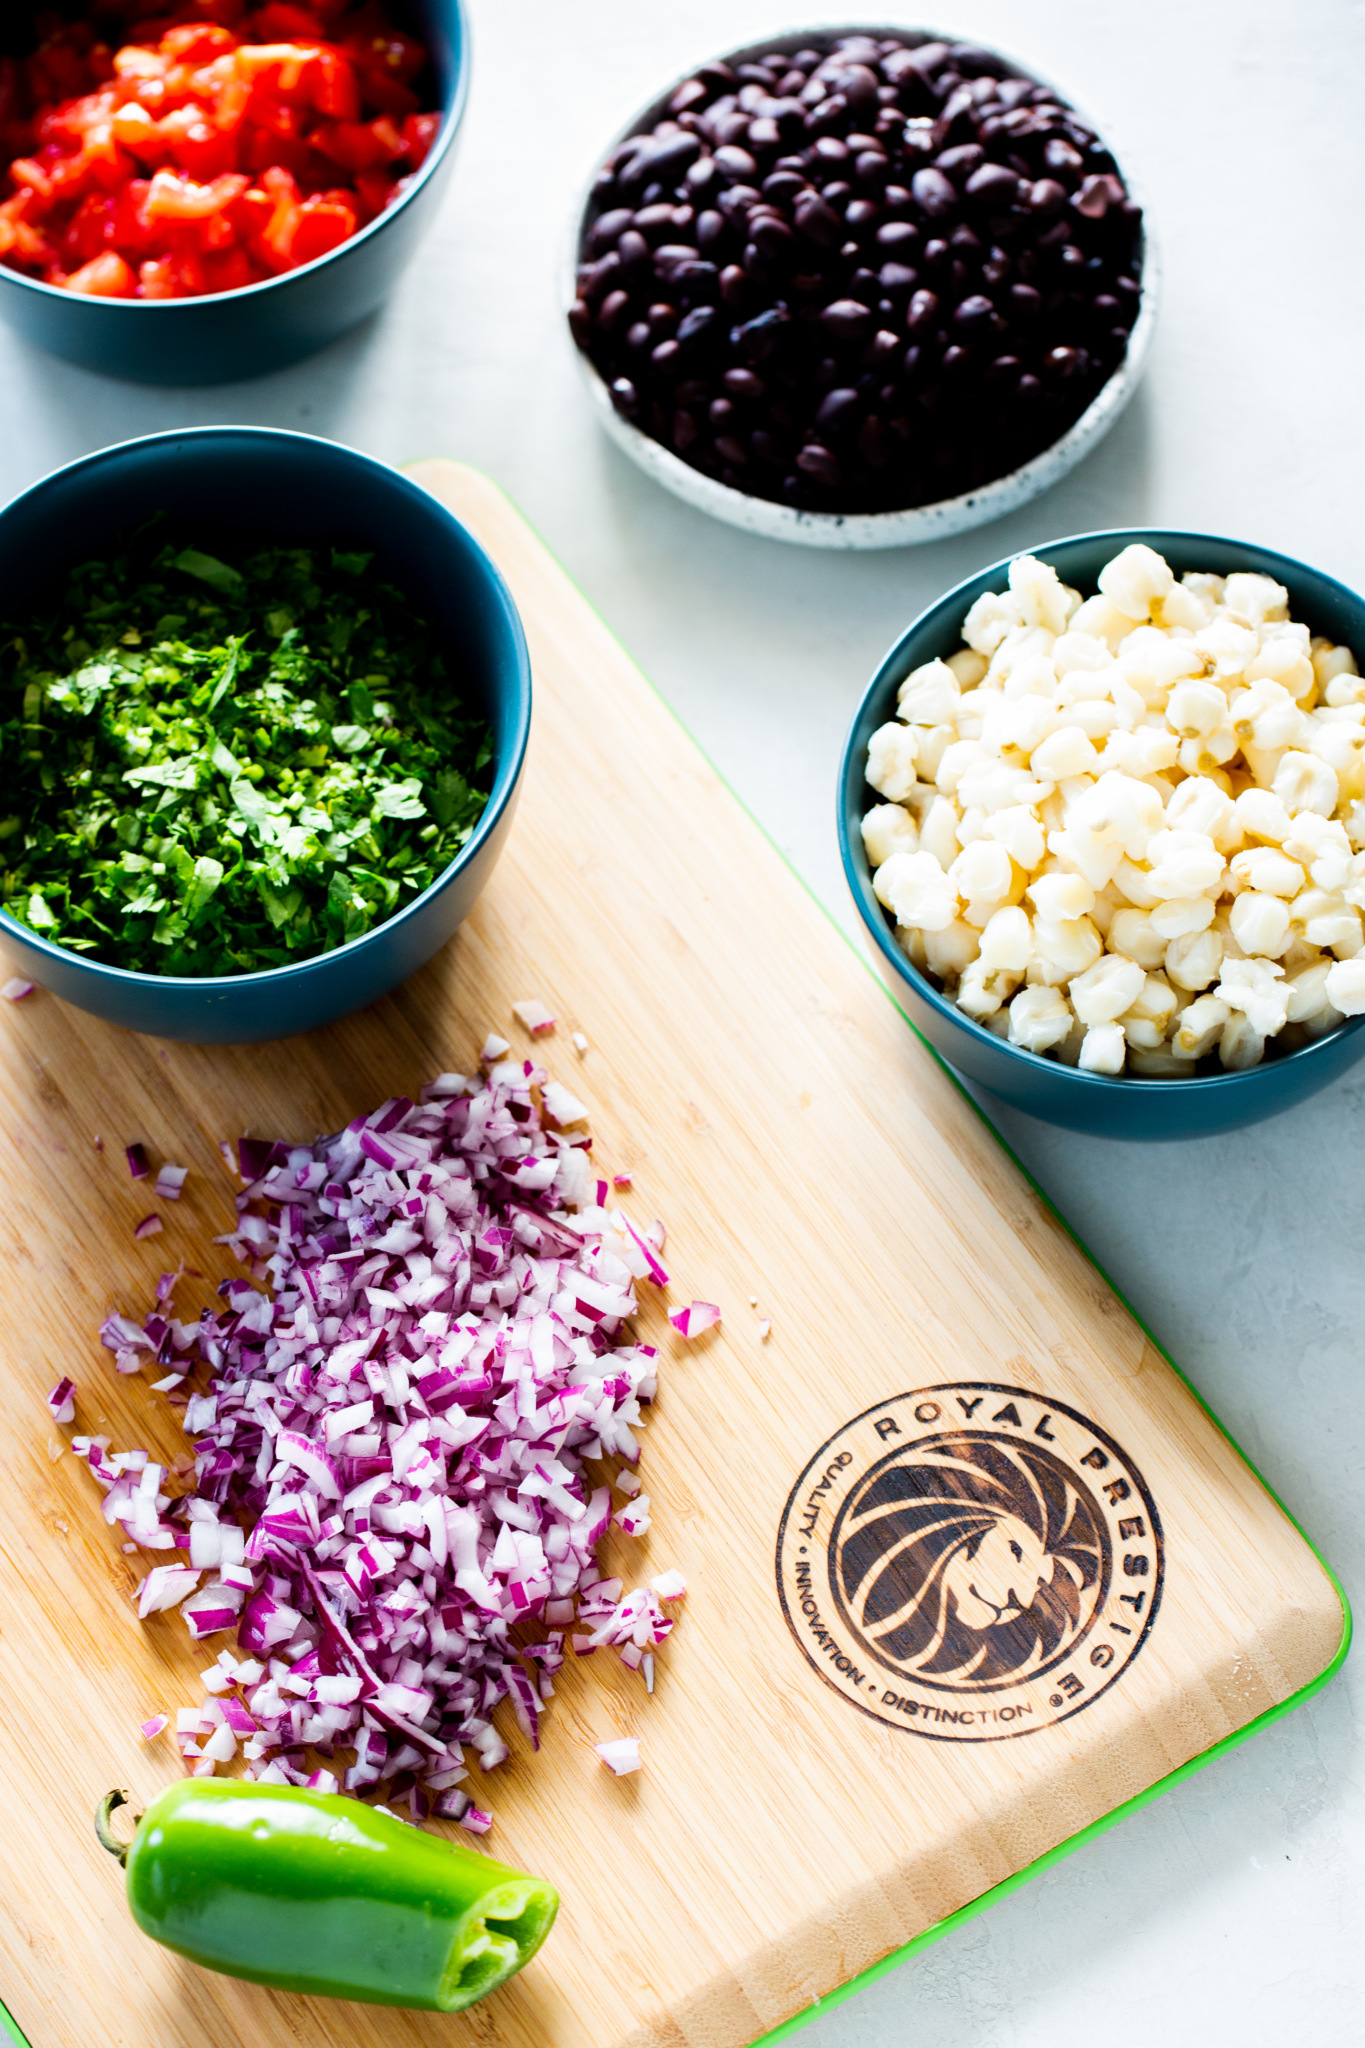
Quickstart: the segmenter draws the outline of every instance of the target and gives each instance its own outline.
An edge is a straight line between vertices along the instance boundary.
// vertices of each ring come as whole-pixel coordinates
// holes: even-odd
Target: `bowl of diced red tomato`
[[[0,313],[30,341],[87,368],[149,384],[209,384],[258,375],[311,354],[377,309],[433,215],[465,102],[469,39],[461,0],[112,0],[44,9],[0,7]]]

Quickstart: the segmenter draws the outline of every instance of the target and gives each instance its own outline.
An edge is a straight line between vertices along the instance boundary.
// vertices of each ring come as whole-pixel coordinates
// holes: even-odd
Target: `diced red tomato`
[[[162,298],[241,289],[332,252],[384,210],[399,189],[396,180],[427,160],[442,118],[424,110],[413,88],[427,62],[423,46],[391,25],[379,0],[174,0],[157,14],[158,0],[147,0],[147,16],[131,22],[118,49],[101,40],[92,22],[40,17],[45,39],[29,59],[0,58],[0,262],[84,294]]]
[[[134,296],[137,284],[135,275],[123,257],[114,251],[105,251],[65,278],[67,290],[92,296],[125,298]]]
[[[404,123],[402,132],[410,167],[414,171],[421,167],[433,146],[441,126],[441,116],[435,113],[423,114],[411,114]]]

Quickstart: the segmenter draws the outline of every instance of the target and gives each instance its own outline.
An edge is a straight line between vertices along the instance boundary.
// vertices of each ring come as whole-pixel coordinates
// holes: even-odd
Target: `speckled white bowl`
[[[587,357],[575,348],[597,416],[610,438],[652,478],[688,504],[742,530],[764,537],[825,549],[862,550],[916,545],[953,536],[1008,514],[1057,483],[1099,443],[1127,405],[1142,375],[1154,330],[1160,282],[1159,261],[1145,199],[1115,151],[1125,186],[1144,209],[1140,307],[1124,359],[1080,418],[1059,439],[1017,469],[963,495],[904,510],[868,514],[815,512],[747,494],[710,478],[622,417],[611,402],[607,386]],[[721,61],[736,65],[776,50],[794,52],[819,37],[862,33],[900,37],[911,43],[962,40],[936,31],[848,23],[817,27],[770,38],[724,54]],[[621,128],[594,168],[593,179],[619,144],[663,118],[673,92],[699,68],[694,64]],[[1059,99],[1108,140],[1110,135],[1052,82],[995,45],[982,43],[1019,73],[1057,93]],[[573,298],[573,277],[592,206],[591,183],[576,219],[567,301]]]

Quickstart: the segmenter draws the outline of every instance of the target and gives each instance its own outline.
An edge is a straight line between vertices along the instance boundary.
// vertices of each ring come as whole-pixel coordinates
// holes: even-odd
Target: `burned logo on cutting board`
[[[865,1411],[820,1448],[789,1495],[777,1543],[777,1582],[783,1609],[797,1643],[820,1676],[865,1712],[895,1727],[940,1740],[995,1741],[1040,1731],[1084,1709],[1116,1683],[1143,1645],[1157,1613],[1163,1576],[1163,1540],[1156,1505],[1138,1469],[1110,1435],[1064,1403],[1006,1386],[956,1382],[905,1393]]]

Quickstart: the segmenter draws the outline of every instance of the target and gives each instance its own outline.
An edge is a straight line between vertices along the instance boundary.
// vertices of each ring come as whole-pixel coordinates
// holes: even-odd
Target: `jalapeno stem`
[[[95,1831],[101,1846],[118,1860],[121,1866],[126,1866],[131,1843],[120,1842],[114,1835],[110,1824],[113,1812],[130,1802],[128,1793],[115,1788],[105,1795],[96,1810],[95,1821]],[[142,1816],[135,1816],[135,1826],[139,1823]]]

